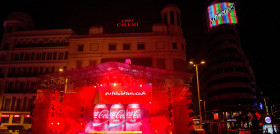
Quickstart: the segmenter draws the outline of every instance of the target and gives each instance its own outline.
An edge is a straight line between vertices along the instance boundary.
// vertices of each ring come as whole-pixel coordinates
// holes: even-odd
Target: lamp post
[[[199,84],[198,71],[198,66],[202,64],[205,64],[205,61],[202,61],[198,64],[196,64],[192,61],[191,61],[188,63],[194,66],[195,66],[196,70],[197,84],[198,98],[199,112],[200,123],[199,128],[202,129],[202,118],[201,111],[200,96]]]

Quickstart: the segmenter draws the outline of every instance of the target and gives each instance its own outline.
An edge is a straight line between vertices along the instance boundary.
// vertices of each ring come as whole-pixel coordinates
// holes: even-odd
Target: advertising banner
[[[152,85],[124,85],[120,86],[117,84],[115,85],[104,85],[99,87],[99,104],[148,104],[151,99],[151,97]]]
[[[221,2],[223,3],[218,3],[208,6],[208,14],[210,27],[213,27],[222,24],[236,24],[237,22],[236,12],[234,3],[226,2]]]

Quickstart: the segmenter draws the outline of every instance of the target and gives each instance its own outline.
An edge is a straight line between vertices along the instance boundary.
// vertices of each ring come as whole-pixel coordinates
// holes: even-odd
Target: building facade
[[[124,62],[127,58],[131,59],[132,64],[181,72],[185,72],[186,66],[186,41],[182,33],[180,17],[180,11],[175,5],[168,5],[162,9],[161,13],[162,17],[162,23],[154,24],[151,32],[139,33],[116,33],[112,34],[103,32],[103,26],[92,26],[89,30],[89,34],[83,35],[78,35],[71,29],[62,29],[40,30],[34,29],[34,23],[32,18],[27,14],[19,12],[12,13],[4,22],[4,26],[5,30],[2,39],[0,53],[0,87],[1,91],[0,106],[1,110],[0,114],[2,118],[2,126],[15,127],[20,127],[19,129],[27,130],[31,128],[31,122],[26,123],[25,118],[31,118],[36,89],[41,88],[41,81],[36,77],[40,75],[89,66],[111,61]],[[135,24],[130,24],[131,20],[124,19],[122,26],[138,26]],[[14,121],[15,117],[20,117],[20,121]],[[119,23],[115,26],[121,26]]]
[[[243,52],[236,26],[237,21],[234,3],[225,1],[218,1],[218,0],[211,3],[208,7],[209,26],[206,39],[207,49],[205,52],[207,64],[208,65],[204,68],[202,80],[204,81],[202,85],[203,95],[206,105],[207,115],[207,120],[212,122],[212,128],[217,128],[217,132],[213,133],[222,133],[230,130],[249,129],[253,126],[247,116],[257,111],[259,107],[258,105],[260,101],[257,93],[255,78],[253,71],[246,56]]]

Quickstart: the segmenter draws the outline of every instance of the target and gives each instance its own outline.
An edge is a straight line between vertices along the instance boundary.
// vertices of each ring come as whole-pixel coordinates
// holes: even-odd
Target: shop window
[[[21,117],[21,115],[13,115],[13,118],[12,123],[20,123]]]
[[[10,115],[8,114],[2,114],[1,123],[9,123],[9,119]]]

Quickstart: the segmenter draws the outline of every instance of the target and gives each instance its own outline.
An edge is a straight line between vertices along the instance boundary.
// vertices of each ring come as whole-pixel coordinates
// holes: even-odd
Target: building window
[[[123,44],[123,50],[130,50],[130,44]]]
[[[35,56],[35,55],[34,51],[32,54],[31,52],[31,60],[34,60]]]
[[[80,61],[76,61],[76,68],[82,68],[82,61],[78,60]]]
[[[116,44],[109,44],[109,50],[116,50]]]
[[[24,57],[24,53],[21,53],[20,56],[20,61],[23,61]]]
[[[43,52],[42,55],[42,60],[45,60],[46,54],[46,52]]]
[[[84,46],[85,45],[81,44],[79,45],[78,46],[78,52],[80,52],[84,51]]]
[[[53,55],[53,60],[56,60],[57,56],[57,52],[54,52]]]
[[[64,54],[63,52],[59,52],[59,55],[58,60],[63,60]]]
[[[90,44],[90,50],[93,51],[98,51],[99,49],[99,44],[97,43],[94,43]]]
[[[1,123],[9,123],[9,119],[10,115],[8,114],[2,114]]]
[[[168,25],[167,24],[167,13],[165,13],[164,16],[164,24]]]
[[[166,69],[165,59],[157,59],[157,68],[162,69]]]
[[[172,43],[172,47],[173,49],[177,49],[177,43]]]
[[[47,54],[47,60],[51,60],[52,58],[52,54],[53,53],[49,52]]]
[[[30,53],[26,53],[25,55],[25,59],[23,60],[29,60],[30,58]]]
[[[36,58],[36,60],[40,60],[41,58],[41,53],[37,53]]]
[[[171,24],[174,24],[174,12],[172,10],[170,13],[170,20]]]
[[[162,41],[158,42],[157,43],[156,48],[159,49],[164,49],[165,47],[164,46],[164,42]]]
[[[67,60],[68,58],[68,52],[66,51],[65,53],[64,60]]]
[[[5,110],[8,111],[10,110],[11,99],[9,98],[8,97],[5,101],[4,112]]]
[[[140,50],[144,50],[145,48],[145,44],[143,43],[138,43],[137,45],[137,49]]]
[[[95,60],[90,60],[89,62],[89,66],[93,66],[97,64],[97,61]]]
[[[44,72],[44,68],[42,67],[40,67],[40,74],[43,74]]]
[[[180,15],[181,14],[177,13],[177,25],[180,26]]]

